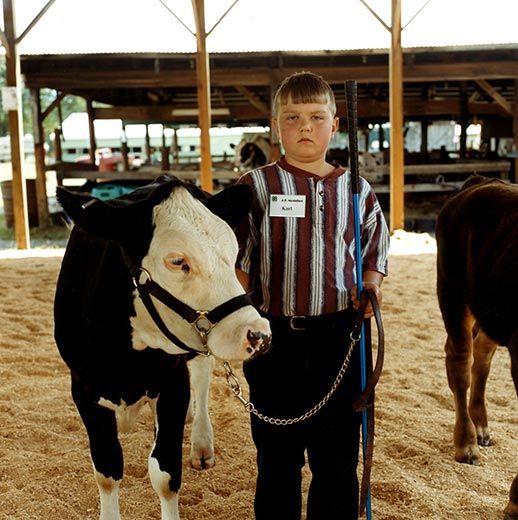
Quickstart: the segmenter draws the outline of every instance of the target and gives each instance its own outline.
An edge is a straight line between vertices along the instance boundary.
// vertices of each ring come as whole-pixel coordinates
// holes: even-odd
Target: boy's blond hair
[[[277,117],[281,106],[290,103],[318,103],[327,104],[333,117],[336,115],[336,104],[334,94],[329,84],[320,76],[310,72],[302,71],[293,74],[285,78],[276,92],[273,104],[273,116]]]

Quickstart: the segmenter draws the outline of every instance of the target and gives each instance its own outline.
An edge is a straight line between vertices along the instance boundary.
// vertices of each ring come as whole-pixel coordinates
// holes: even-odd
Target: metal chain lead
[[[254,414],[260,419],[268,424],[282,426],[292,425],[306,420],[313,416],[322,408],[323,408],[335,392],[343,378],[349,365],[354,347],[359,342],[359,337],[353,337],[352,332],[350,338],[351,342],[349,348],[335,380],[329,391],[321,401],[304,414],[294,418],[274,418],[264,415],[256,409],[252,402],[248,401],[243,395],[242,388],[237,377],[227,361],[224,362],[224,367],[226,371],[226,379],[232,392],[235,396],[243,405],[247,412]]]

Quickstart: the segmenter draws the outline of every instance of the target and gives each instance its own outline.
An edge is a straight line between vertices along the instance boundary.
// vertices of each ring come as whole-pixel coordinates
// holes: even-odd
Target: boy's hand
[[[369,289],[373,290],[375,294],[378,301],[380,308],[382,304],[382,292],[380,287],[376,282],[364,281],[363,284],[363,290]],[[359,309],[358,290],[356,285],[351,290],[351,296],[353,304],[353,309],[358,310]],[[374,314],[370,300],[366,307],[365,316],[366,319],[373,317]]]

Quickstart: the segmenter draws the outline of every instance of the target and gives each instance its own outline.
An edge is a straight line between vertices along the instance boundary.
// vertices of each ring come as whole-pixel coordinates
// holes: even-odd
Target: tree
[[[67,95],[61,101],[62,115],[64,119],[73,112],[86,112],[86,103],[84,99],[71,95]],[[22,92],[23,122],[23,133],[33,133],[33,126],[31,102],[29,89],[24,88]],[[56,108],[47,116],[43,122],[43,126],[46,138],[47,140],[50,133],[61,126],[58,109]],[[56,90],[44,88],[40,90],[40,96],[43,111],[53,102],[57,95]],[[0,136],[8,135],[9,131],[7,113],[3,109],[0,113]],[[6,61],[5,56],[0,56],[0,88],[6,85]]]

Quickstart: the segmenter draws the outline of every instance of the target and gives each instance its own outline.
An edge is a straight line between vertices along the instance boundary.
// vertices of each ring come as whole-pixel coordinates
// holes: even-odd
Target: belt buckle
[[[296,316],[291,316],[289,322],[290,327],[292,330],[296,330],[301,331],[306,329],[304,326],[300,327],[301,326],[296,326],[295,321],[295,320],[300,319],[305,319],[305,316],[301,316],[300,315]]]

